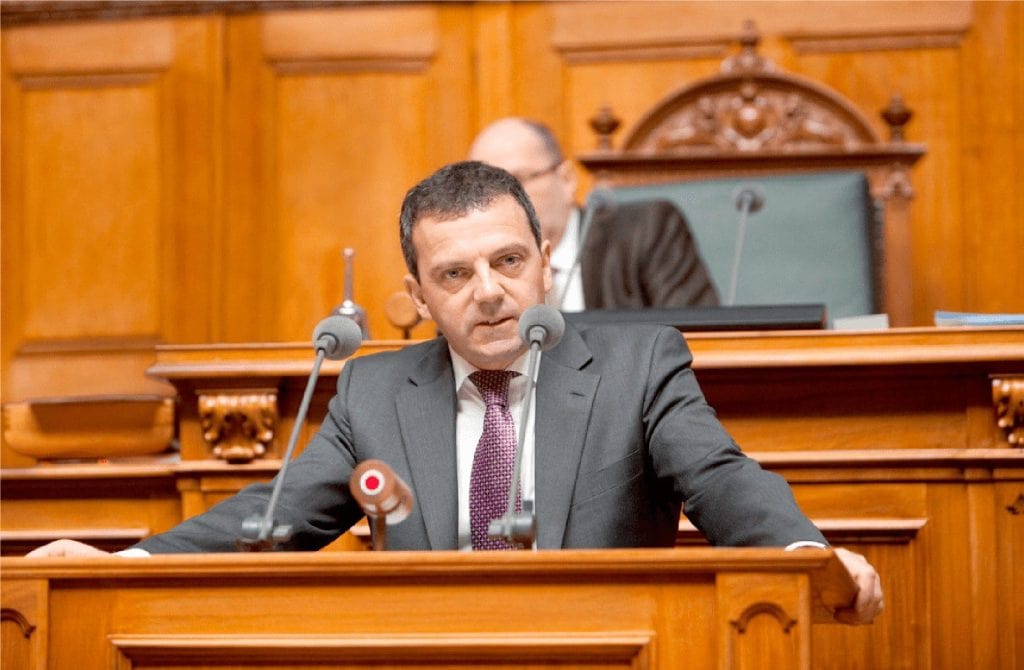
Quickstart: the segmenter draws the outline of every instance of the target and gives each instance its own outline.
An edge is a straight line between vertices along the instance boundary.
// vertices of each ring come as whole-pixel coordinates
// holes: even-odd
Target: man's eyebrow
[[[490,255],[492,258],[504,256],[513,253],[524,253],[529,247],[525,244],[520,242],[516,242],[503,246],[496,250]]]

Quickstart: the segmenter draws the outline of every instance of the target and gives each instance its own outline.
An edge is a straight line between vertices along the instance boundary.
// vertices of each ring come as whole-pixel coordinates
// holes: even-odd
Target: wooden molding
[[[59,539],[70,539],[79,541],[108,552],[120,551],[148,537],[152,532],[150,528],[143,527],[139,528],[113,528],[13,530],[0,530],[0,545],[4,556],[21,556],[38,547]]]
[[[756,616],[762,614],[766,614],[775,618],[779,623],[783,631],[788,633],[798,622],[782,608],[778,604],[770,602],[757,602],[743,611],[739,617],[730,620],[730,624],[734,627],[738,634],[744,634],[751,620]]]
[[[12,608],[4,608],[0,610],[0,621],[12,621],[17,625],[25,639],[29,639],[37,627],[28,621],[24,614]]]
[[[354,662],[427,663],[486,661],[496,663],[514,658],[535,663],[587,663],[588,667],[597,662],[620,668],[624,662],[631,667],[647,667],[645,659],[653,642],[653,635],[588,633],[574,632],[524,635],[489,633],[473,635],[463,633],[443,634],[242,636],[238,635],[113,635],[109,640],[119,655],[117,668],[132,668],[153,663],[172,663],[237,664],[257,660],[261,663],[295,663],[297,658],[309,664],[335,663],[347,665]]]
[[[2,23],[4,27],[73,21],[106,21],[152,17],[190,15],[223,14],[227,15],[282,10],[321,8],[336,5],[335,0],[24,0],[4,1]]]

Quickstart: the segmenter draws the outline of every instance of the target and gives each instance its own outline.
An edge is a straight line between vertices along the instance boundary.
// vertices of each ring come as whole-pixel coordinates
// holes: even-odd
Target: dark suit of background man
[[[577,178],[573,163],[565,158],[559,144],[548,127],[534,120],[512,117],[497,120],[479,132],[470,149],[468,158],[504,168],[520,180],[535,207],[543,235],[552,245],[553,290],[548,302],[570,312],[584,309],[701,306],[718,305],[718,295],[685,218],[670,201],[658,200],[628,203],[608,203],[596,208],[588,231],[581,230],[582,212],[576,203]],[[578,256],[579,268],[572,268]]]
[[[387,550],[469,549],[468,473],[483,421],[483,401],[469,374],[475,370],[524,370],[528,350],[518,335],[518,319],[525,309],[542,302],[551,286],[550,243],[542,238],[534,210],[519,181],[506,171],[478,162],[462,162],[443,168],[407,192],[400,218],[402,247],[409,272],[404,281],[422,316],[434,320],[443,336],[395,351],[348,360],[343,368],[321,429],[289,468],[274,517],[294,530],[286,549],[315,550],[329,544],[363,516],[347,485],[357,463],[373,457],[387,462],[413,489],[417,505],[407,519],[389,528]],[[536,503],[539,548],[672,547],[683,502],[689,519],[716,545],[782,546],[825,542],[821,534],[799,510],[785,481],[745,456],[721,426],[699,390],[684,339],[675,329],[658,326],[602,325],[567,329],[560,343],[543,356],[535,389],[536,417],[524,443],[523,497]],[[204,513],[139,543],[135,549],[150,552],[233,551],[244,518],[265,511],[272,485],[254,484]],[[858,554],[836,549],[861,587],[855,608],[845,614],[853,621],[870,621],[881,609],[881,591],[875,570]],[[515,420],[528,392],[525,375],[513,379],[509,407]],[[83,546],[61,540],[34,555],[73,553]]]

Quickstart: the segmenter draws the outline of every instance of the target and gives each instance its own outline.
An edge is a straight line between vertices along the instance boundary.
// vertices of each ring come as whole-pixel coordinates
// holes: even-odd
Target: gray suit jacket
[[[589,309],[703,306],[713,306],[719,303],[717,292],[685,217],[671,202],[664,200],[621,202],[596,211],[580,252],[580,268],[585,307]]]
[[[785,481],[742,454],[706,403],[690,367],[691,356],[680,333],[661,326],[603,325],[568,328],[559,345],[543,355],[537,384],[535,499],[539,548],[672,546],[683,501],[688,518],[716,545],[785,545],[796,540],[825,540],[798,508]],[[388,528],[388,549],[457,549],[457,502],[455,428],[455,390],[447,342],[440,338],[397,351],[349,360],[342,371],[324,423],[302,454],[290,466],[275,518],[296,531],[288,549],[318,549],[333,540],[363,516],[347,490],[353,466],[366,458],[386,461],[413,489],[417,506],[408,519]],[[231,551],[244,517],[264,511],[270,487],[257,483],[201,515],[138,545],[152,552]]]

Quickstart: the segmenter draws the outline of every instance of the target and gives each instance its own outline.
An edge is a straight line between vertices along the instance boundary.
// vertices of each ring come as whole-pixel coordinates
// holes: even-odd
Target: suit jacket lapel
[[[559,345],[542,356],[536,394],[535,459],[535,492],[538,527],[537,545],[541,548],[561,548],[571,501],[592,408],[600,376],[580,370],[593,358],[589,349],[574,329],[568,327]]]
[[[457,527],[458,511],[455,436],[455,412],[456,404],[453,374],[446,341],[440,337],[410,374],[409,382],[398,394],[396,401],[400,427],[412,476],[417,508],[423,517],[431,550],[457,549]]]

